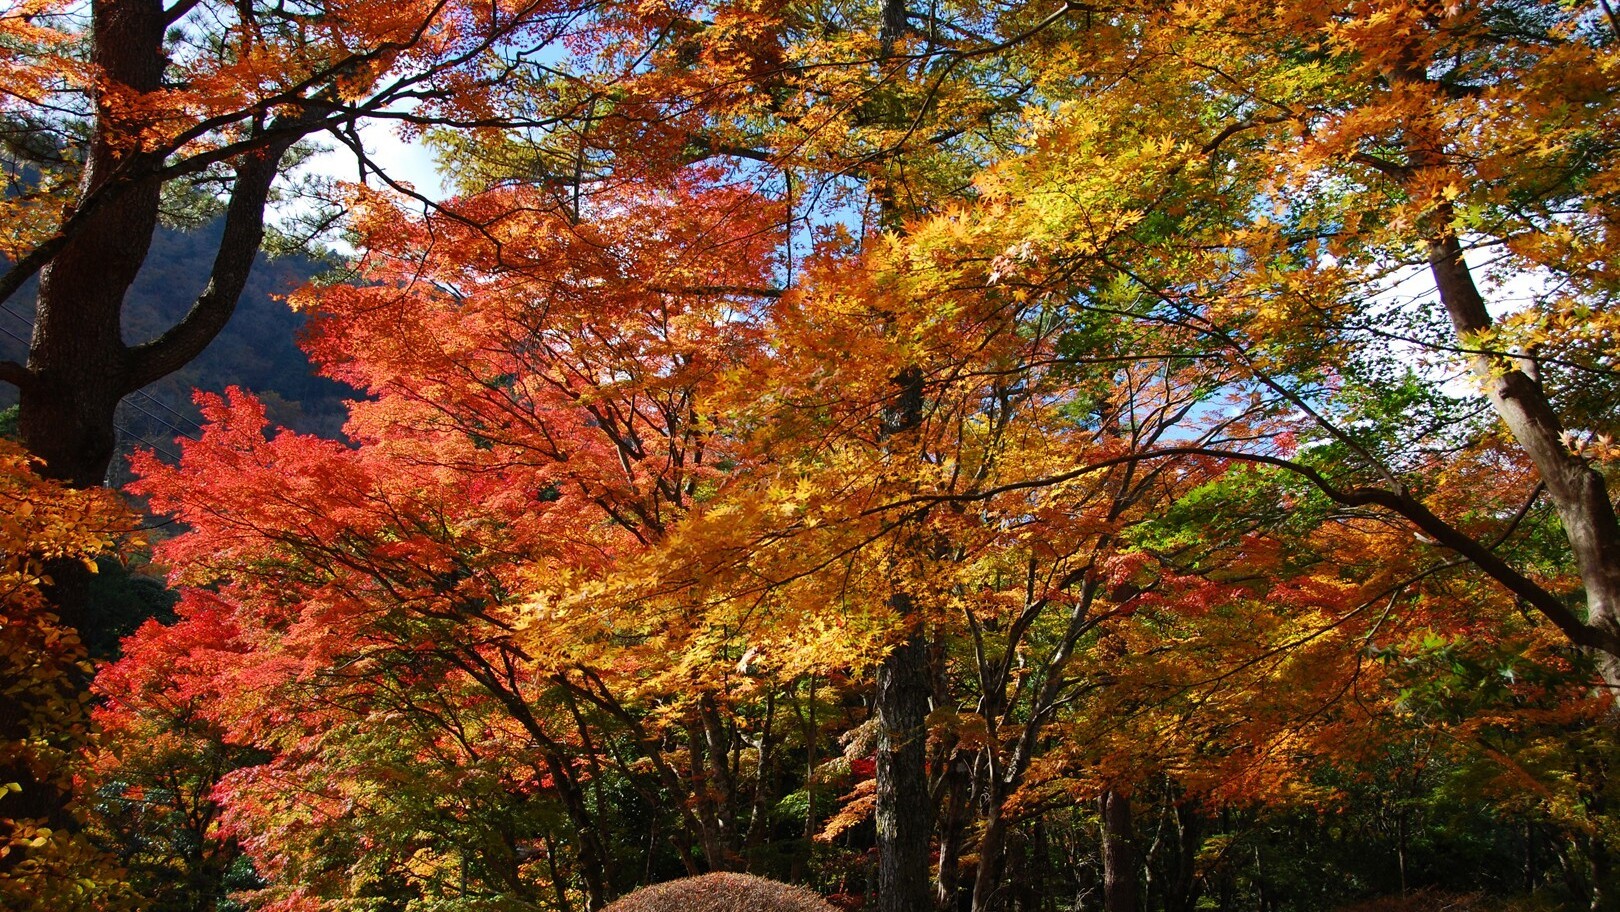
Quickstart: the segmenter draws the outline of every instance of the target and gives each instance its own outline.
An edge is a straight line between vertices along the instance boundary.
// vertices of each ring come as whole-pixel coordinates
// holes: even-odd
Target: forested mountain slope
[[[125,455],[142,446],[174,451],[173,438],[182,433],[195,434],[200,413],[192,401],[193,390],[220,391],[232,385],[252,390],[263,399],[273,423],[328,438],[340,435],[344,416],[342,401],[353,392],[343,385],[318,376],[296,341],[306,318],[290,309],[282,297],[321,271],[322,264],[302,257],[271,258],[260,254],[236,312],[222,334],[191,364],[125,400],[119,411],[120,451]],[[178,321],[206,281],[222,227],[218,222],[193,232],[162,228],[154,241],[153,250],[130,293],[124,336],[131,344],[149,339]],[[0,316],[0,359],[26,360],[32,308],[32,282],[4,305],[6,313]],[[16,388],[0,385],[0,409],[16,405]],[[114,461],[114,482],[128,478],[123,458]]]

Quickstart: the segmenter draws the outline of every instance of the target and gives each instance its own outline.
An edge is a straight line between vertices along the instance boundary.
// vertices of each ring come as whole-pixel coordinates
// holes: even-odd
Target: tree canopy
[[[788,0],[527,5],[145,5],[96,0],[82,60],[68,10],[30,9],[3,20],[8,122],[16,124],[12,274],[43,270],[33,355],[4,374],[23,390],[23,436],[57,478],[93,484],[99,437],[37,444],[47,378],[117,361],[110,402],[183,362],[232,274],[232,244],[258,249],[270,186],[303,136],[391,117],[436,149],[456,194],[434,201],[389,178],[341,185],[346,270],[290,297],[311,322],[301,342],[324,375],[355,387],[342,440],[276,429],[251,391],[201,397],[205,428],[171,460],[139,455],[131,491],[176,527],[151,553],[180,595],[172,619],[148,621],[95,676],[92,726],[53,756],[79,797],[59,828],[83,854],[82,906],[149,901],[165,908],[594,910],[650,882],[734,870],[812,885],[842,909],[1038,910],[1430,908],[1616,907],[1613,686],[1620,685],[1620,530],[1613,499],[1619,22],[1607,3],[1504,2],[843,4]],[[175,198],[226,210],[220,260],[193,313],[151,343],[124,345],[116,317],[145,241],[91,271],[112,233],[150,227]],[[162,20],[175,32],[126,75],[116,29]],[[38,822],[13,816],[17,880],[53,865]],[[105,297],[117,345],[83,353],[103,322],[51,322],[91,298],[55,283]],[[40,554],[79,561],[115,546],[95,535],[51,552],[46,529],[18,529]],[[40,654],[76,661],[70,636]],[[66,504],[102,494],[49,487]]]

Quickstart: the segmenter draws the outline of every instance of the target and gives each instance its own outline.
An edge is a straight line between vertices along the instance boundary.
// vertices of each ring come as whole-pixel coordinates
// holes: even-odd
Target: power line
[[[199,438],[195,435],[203,430],[202,426],[170,405],[143,390],[135,390],[124,399],[128,405],[177,434],[193,439]],[[186,430],[157,415],[130,399],[137,396],[149,403],[164,410],[177,419],[191,426],[194,430]],[[11,309],[9,305],[0,304],[0,308],[6,313],[31,327],[33,320]],[[31,344],[10,330],[0,327],[0,332],[25,345]]]
[[[181,462],[181,456],[142,435],[135,433],[127,427],[114,422],[115,429],[128,438],[149,447],[173,462],[177,463]]]
[[[0,326],[0,332],[25,345],[25,346],[30,344],[28,340],[24,339],[5,327]]]
[[[123,404],[138,411],[179,435],[195,441],[201,439],[189,431],[181,429],[163,418],[146,409],[131,399],[126,399]]]
[[[7,305],[0,303],[0,309],[2,309],[8,314],[31,327],[33,326],[33,319],[14,311]]]
[[[114,429],[128,438],[150,447],[167,458],[176,462],[180,461],[180,456],[172,451],[123,425],[115,421]],[[181,430],[133,403],[129,404],[178,433],[192,439],[197,439],[189,433]],[[6,327],[0,325],[0,332],[25,345],[31,344]],[[17,318],[28,322],[25,318],[1,304],[0,308]]]
[[[200,432],[204,430],[203,426],[196,421],[162,400],[143,390],[136,390],[130,395],[137,395],[160,407],[181,421],[191,426]]]

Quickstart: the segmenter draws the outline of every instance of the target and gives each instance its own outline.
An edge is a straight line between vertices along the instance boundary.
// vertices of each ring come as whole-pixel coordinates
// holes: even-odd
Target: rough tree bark
[[[105,104],[114,87],[141,93],[158,90],[168,59],[161,44],[170,19],[157,0],[96,0],[92,5],[93,60],[107,83],[97,95],[95,126],[81,181],[81,198],[103,191],[105,195],[40,272],[35,325],[26,369],[8,372],[20,390],[19,426],[29,450],[44,460],[47,475],[81,487],[101,483],[115,448],[113,412],[122,397],[186,365],[226,324],[246,282],[263,235],[265,205],[283,153],[296,141],[298,132],[282,129],[283,134],[234,161],[235,183],[227,209],[224,233],[207,285],[185,317],[161,337],[134,347],[123,343],[121,317],[125,296],[147,255],[158,218],[163,153],[134,149],[125,127]]]
[[[934,904],[929,881],[929,853],[934,811],[928,788],[926,761],[926,719],[932,687],[928,672],[928,649],[916,603],[908,589],[905,566],[921,547],[910,530],[900,529],[896,549],[899,554],[889,603],[904,631],[903,638],[884,658],[878,670],[875,706],[879,736],[876,766],[876,824],[879,855],[877,912],[917,912]],[[899,390],[883,428],[886,439],[904,438],[922,426],[925,381],[921,370],[911,366],[893,378]]]
[[[1140,901],[1135,848],[1131,838],[1132,820],[1129,797],[1117,791],[1105,791],[1098,800],[1102,823],[1102,856],[1104,879],[1104,912],[1139,912]]]
[[[878,672],[877,705],[879,740],[876,768],[876,821],[879,858],[877,911],[882,912],[918,912],[933,906],[929,885],[929,847],[934,813],[927,788],[925,764],[927,697],[926,648],[921,636],[912,633],[886,656]],[[898,594],[896,610],[910,612],[910,599]]]

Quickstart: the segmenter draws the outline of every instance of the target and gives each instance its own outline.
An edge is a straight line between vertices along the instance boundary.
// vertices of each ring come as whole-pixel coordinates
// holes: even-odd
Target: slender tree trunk
[[[1561,423],[1531,365],[1491,355],[1473,355],[1472,366],[1496,412],[1536,466],[1557,511],[1582,578],[1586,596],[1587,623],[1609,637],[1620,638],[1620,526],[1603,476],[1585,459],[1569,451]],[[1449,230],[1428,242],[1430,269],[1457,334],[1465,346],[1478,346],[1481,334],[1491,327],[1491,319],[1463,256],[1459,239]],[[1620,656],[1607,649],[1598,656],[1605,677],[1612,687],[1620,684]]]
[[[1424,241],[1427,261],[1441,301],[1462,348],[1476,352],[1469,356],[1471,367],[1493,409],[1536,468],[1558,514],[1582,580],[1586,605],[1585,627],[1572,632],[1596,653],[1600,670],[1611,688],[1620,687],[1620,526],[1604,478],[1585,458],[1571,451],[1564,438],[1565,427],[1541,383],[1535,359],[1488,351],[1492,318],[1474,280],[1455,229],[1456,211],[1448,200],[1435,204]],[[1416,177],[1449,167],[1440,151],[1447,146],[1434,124],[1414,123],[1406,168],[1395,168],[1391,176],[1410,184]],[[1409,84],[1427,84],[1427,74],[1417,65],[1407,64],[1390,70],[1391,81]]]
[[[1523,892],[1527,895],[1535,891],[1539,877],[1535,861],[1535,846],[1533,825],[1527,821],[1523,826],[1524,843],[1525,847]]]
[[[545,849],[548,869],[551,876],[556,898],[556,908],[561,912],[572,912],[572,907],[568,900],[565,882],[556,864],[556,849],[550,833],[542,830],[542,836]]]
[[[972,912],[987,912],[996,907],[1004,886],[1004,860],[1007,836],[1006,820],[1003,812],[1004,798],[998,794],[1000,789],[994,784],[978,849],[979,859],[975,877],[972,901]]]
[[[1197,908],[1202,892],[1202,884],[1198,876],[1196,858],[1203,841],[1204,821],[1192,803],[1184,802],[1175,806],[1175,818],[1177,837],[1176,871],[1173,878],[1168,879],[1165,906],[1171,912],[1192,912]]]
[[[1616,912],[1620,907],[1620,898],[1614,890],[1613,877],[1613,859],[1608,847],[1599,836],[1586,840],[1587,870],[1587,878],[1590,884],[1590,912]]]
[[[816,675],[812,671],[807,677],[807,706],[805,716],[804,738],[806,749],[804,784],[806,795],[806,806],[802,837],[802,848],[794,853],[789,872],[789,883],[803,883],[806,863],[816,831],[815,792],[815,772],[818,760],[817,747],[819,728],[817,720],[816,685]]]
[[[765,715],[761,729],[752,743],[757,753],[753,791],[746,831],[743,841],[744,870],[751,869],[758,850],[764,843],[771,821],[770,805],[776,794],[777,761],[775,748],[777,739],[774,732],[775,710],[775,689],[767,690]]]
[[[1407,809],[1403,806],[1397,812],[1397,857],[1398,879],[1400,896],[1405,897],[1408,892],[1407,854],[1408,828]]]
[[[575,778],[567,758],[547,752],[545,761],[571,822],[576,830],[574,841],[578,849],[578,863],[586,886],[588,910],[594,910],[605,906],[611,888],[607,868],[607,852],[601,840],[598,824],[586,805],[583,791]]]
[[[1099,798],[1103,832],[1104,912],[1140,912],[1140,901],[1136,853],[1132,837],[1132,818],[1129,797],[1118,791],[1105,791]]]
[[[959,757],[950,759],[944,787],[944,805],[936,878],[936,909],[940,912],[951,912],[959,906],[961,856],[968,813],[968,774],[965,762]]]
[[[692,793],[692,804],[705,863],[710,871],[726,870],[727,853],[725,849],[722,826],[715,811],[707,755],[707,736],[699,721],[692,718],[687,725],[688,753],[690,761],[689,771]]]
[[[738,868],[741,832],[736,811],[739,791],[732,764],[734,737],[712,696],[704,695],[698,702],[704,736],[707,740],[710,774],[705,774],[703,796],[710,804],[718,829],[716,839],[720,855],[710,859],[711,870],[734,870]]]
[[[1055,889],[1048,883],[1047,874],[1052,868],[1051,849],[1043,817],[1036,817],[1032,824],[1031,841],[1031,851],[1035,860],[1031,870],[1030,888],[1038,899],[1037,908],[1043,912],[1055,905]]]

